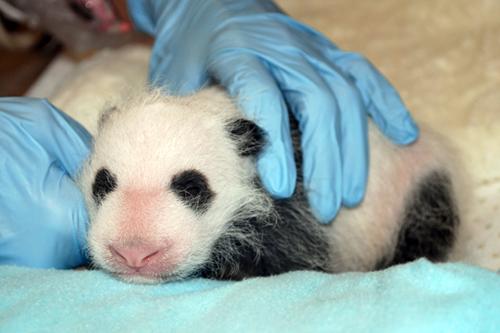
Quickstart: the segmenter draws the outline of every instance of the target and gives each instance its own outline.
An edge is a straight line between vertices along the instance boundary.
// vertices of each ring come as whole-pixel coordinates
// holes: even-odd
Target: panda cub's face
[[[252,157],[258,152],[263,143],[262,133],[256,125],[243,119],[226,96],[218,89],[210,89],[190,97],[168,97],[157,93],[147,94],[114,108],[103,115],[92,153],[81,174],[81,186],[85,195],[90,217],[88,240],[89,253],[95,265],[123,279],[133,282],[155,282],[186,277],[201,269],[210,259],[213,245],[225,232],[235,215],[245,211],[244,207],[262,206],[264,193],[254,186],[255,166]]]

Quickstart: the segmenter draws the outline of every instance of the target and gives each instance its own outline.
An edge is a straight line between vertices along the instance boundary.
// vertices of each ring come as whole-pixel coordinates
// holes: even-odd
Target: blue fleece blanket
[[[500,278],[498,274],[462,264],[431,264],[423,259],[416,262],[373,273],[351,273],[332,275],[316,272],[295,272],[267,278],[254,278],[239,282],[224,282],[199,279],[158,285],[132,285],[118,281],[100,271],[74,271],[40,270],[5,266],[0,268],[0,332],[420,332],[500,332]]]

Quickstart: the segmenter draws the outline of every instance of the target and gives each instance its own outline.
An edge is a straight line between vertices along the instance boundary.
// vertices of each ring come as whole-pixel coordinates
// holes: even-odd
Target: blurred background
[[[40,1],[22,0],[0,0],[0,96],[17,96],[24,95],[39,76],[56,57],[62,53],[77,62],[90,56],[97,50],[103,48],[112,48],[136,41],[147,41],[146,37],[142,36],[134,31],[128,17],[124,1],[90,0],[44,0]]]

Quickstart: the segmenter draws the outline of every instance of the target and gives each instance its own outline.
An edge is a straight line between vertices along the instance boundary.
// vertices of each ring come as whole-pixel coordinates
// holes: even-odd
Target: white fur
[[[432,170],[442,170],[447,172],[452,179],[455,199],[457,200],[457,209],[462,209],[464,200],[460,192],[464,187],[460,164],[452,148],[441,137],[424,126],[421,130],[419,140],[412,145],[402,147],[394,145],[384,137],[374,125],[370,125],[369,130],[370,154],[370,171],[365,198],[360,206],[353,209],[343,208],[329,229],[328,233],[331,238],[332,249],[335,259],[333,271],[370,270],[382,256],[392,254],[399,230],[405,204],[412,194],[412,190],[418,182]]]
[[[225,230],[225,224],[241,206],[251,206],[256,210],[269,208],[270,201],[250,185],[255,176],[255,169],[251,160],[240,158],[234,146],[228,139],[227,132],[224,128],[227,121],[239,115],[233,104],[218,90],[212,89],[191,97],[168,97],[159,92],[141,94],[126,100],[113,111],[108,112],[96,138],[92,155],[82,173],[81,182],[90,213],[91,222],[88,239],[91,256],[98,265],[111,270],[107,245],[114,241],[126,242],[118,232],[120,225],[125,223],[121,217],[123,210],[123,193],[125,189],[144,191],[155,189],[163,189],[160,202],[150,216],[147,238],[159,242],[170,240],[182,260],[177,270],[169,274],[180,278],[207,260],[213,243]],[[211,207],[205,214],[197,215],[182,204],[168,188],[170,181],[175,174],[188,169],[202,170],[216,195]],[[96,170],[102,167],[108,167],[118,178],[118,191],[111,192],[98,210],[92,196],[91,188]]]
[[[225,232],[232,232],[228,224],[237,212],[248,215],[271,212],[272,201],[251,183],[256,175],[254,160],[239,156],[224,127],[229,120],[243,117],[230,100],[220,89],[210,88],[188,97],[170,97],[159,92],[141,93],[126,100],[104,115],[91,157],[82,173],[81,182],[90,213],[91,224],[88,238],[91,256],[98,265],[110,271],[115,271],[107,246],[112,242],[127,242],[135,239],[124,239],[123,230],[130,234],[138,233],[149,242],[172,242],[171,254],[180,262],[174,271],[169,272],[161,278],[179,278],[185,276],[208,260],[214,242]],[[370,174],[366,196],[362,205],[355,209],[343,209],[333,223],[325,228],[330,238],[332,257],[332,271],[369,270],[381,256],[393,251],[404,203],[414,184],[430,170],[436,167],[454,171],[453,160],[450,151],[435,134],[423,130],[419,142],[407,148],[400,148],[387,141],[377,130],[370,126]],[[196,214],[180,202],[174,193],[169,190],[168,185],[174,175],[186,169],[197,169],[204,173],[216,195],[212,204],[205,214]],[[127,227],[123,204],[125,191],[138,191],[160,193],[143,224],[147,226],[136,230]],[[97,170],[102,167],[108,167],[118,178],[118,188],[108,196],[98,210],[92,196],[92,184]],[[139,282],[152,281],[157,279],[134,277],[128,280]],[[241,240],[252,235],[238,235]],[[239,210],[243,206],[251,209]]]

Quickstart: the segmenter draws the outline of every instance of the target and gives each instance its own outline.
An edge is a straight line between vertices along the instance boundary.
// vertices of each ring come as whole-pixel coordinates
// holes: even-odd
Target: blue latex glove
[[[74,177],[89,152],[91,136],[84,128],[54,107],[46,100],[27,98],[0,98],[0,264],[10,264],[40,267],[68,268],[84,264],[87,260],[84,254],[86,230],[88,220],[82,196],[74,181]]]
[[[397,144],[409,144],[418,137],[418,129],[394,88],[368,61],[358,54],[341,51],[321,34],[285,15],[273,2],[264,0],[186,0],[182,1],[164,0],[129,0],[129,11],[139,29],[156,37],[150,65],[150,79],[153,84],[166,86],[169,90],[182,94],[190,93],[211,81],[220,83],[238,100],[244,112],[268,133],[269,144],[257,163],[263,185],[275,197],[288,197],[293,193],[296,181],[296,168],[294,163],[287,106],[298,121],[302,136],[304,182],[312,209],[321,222],[329,222],[334,218],[341,204],[352,207],[362,201],[367,183],[368,163],[367,118],[371,117],[385,135]]]

